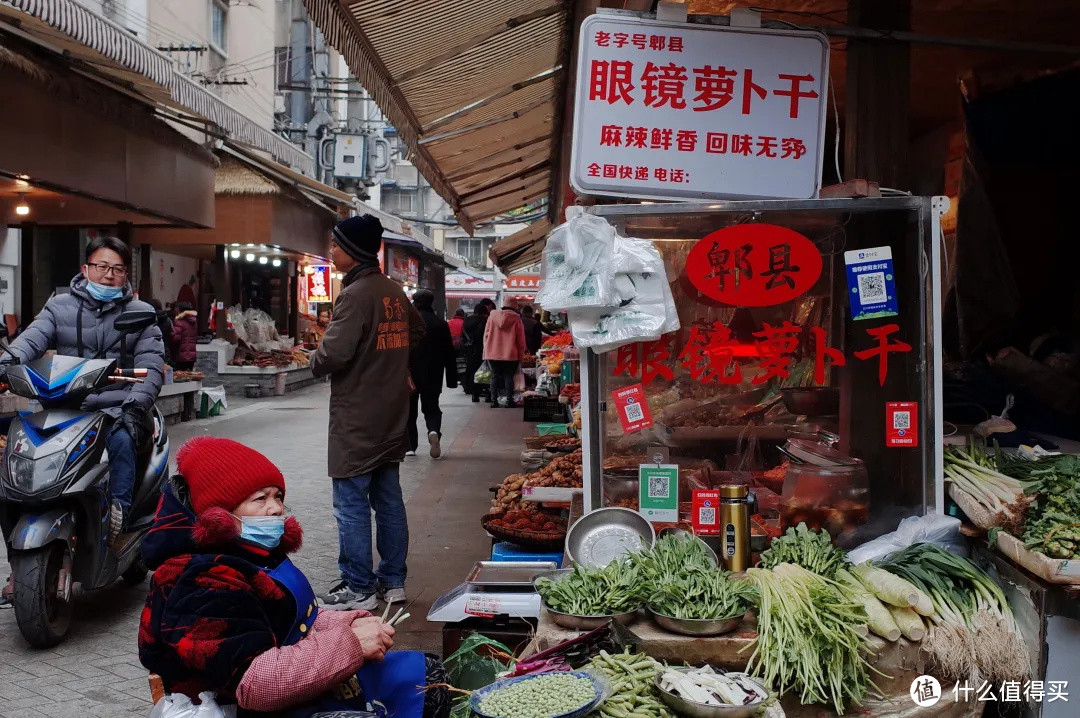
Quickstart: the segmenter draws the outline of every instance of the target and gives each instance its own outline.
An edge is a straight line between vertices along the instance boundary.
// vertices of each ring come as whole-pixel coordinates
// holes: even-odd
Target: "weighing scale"
[[[452,654],[468,634],[478,633],[503,643],[515,650],[529,639],[540,616],[541,600],[533,586],[533,577],[542,572],[557,569],[558,565],[553,562],[510,562],[478,561],[468,575],[465,582],[439,596],[432,605],[427,615],[427,621],[443,622],[443,657]]]

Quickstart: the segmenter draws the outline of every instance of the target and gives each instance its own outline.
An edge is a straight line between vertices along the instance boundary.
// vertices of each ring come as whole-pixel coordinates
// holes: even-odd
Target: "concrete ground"
[[[407,458],[400,472],[411,532],[408,587],[411,618],[398,629],[397,648],[440,651],[441,624],[428,624],[425,619],[429,606],[444,591],[460,583],[475,561],[489,556],[490,542],[478,523],[491,498],[488,488],[519,468],[520,438],[532,432],[532,425],[522,422],[520,410],[493,409],[470,401],[460,390],[444,391],[444,457],[436,462],[427,456],[425,443],[418,458]],[[117,586],[84,596],[77,603],[75,623],[67,640],[51,650],[30,649],[19,634],[11,608],[0,609],[0,718],[31,718],[84,716],[131,717],[146,716],[150,708],[147,672],[138,662],[136,641],[138,621],[146,591],[146,584],[134,589]],[[232,438],[260,450],[280,466],[287,480],[287,502],[306,530],[304,547],[294,560],[320,592],[338,581],[336,524],[332,513],[330,480],[326,476],[326,441],[328,385],[320,384],[285,397],[253,401],[232,401],[224,416],[170,427],[173,449],[192,436],[206,434]],[[0,545],[0,565],[7,560]]]

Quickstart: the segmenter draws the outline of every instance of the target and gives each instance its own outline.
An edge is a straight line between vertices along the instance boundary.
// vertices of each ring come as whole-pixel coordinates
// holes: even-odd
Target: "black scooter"
[[[117,368],[116,360],[90,359],[57,355],[22,364],[0,366],[0,383],[6,383],[13,393],[39,402],[41,409],[35,412],[21,412],[11,423],[0,468],[0,524],[13,574],[3,592],[13,605],[19,628],[27,642],[36,647],[50,647],[62,641],[70,627],[73,609],[73,583],[88,591],[108,586],[121,577],[129,586],[139,584],[148,573],[140,558],[140,541],[150,527],[168,471],[169,443],[163,418],[155,408],[153,415],[153,441],[138,455],[135,487],[127,532],[110,541],[109,469],[106,448],[107,417],[104,413],[79,411],[82,401],[90,394],[120,381],[141,381],[147,370]],[[115,327],[124,334],[138,333],[157,322],[155,312],[127,312],[116,319]]]

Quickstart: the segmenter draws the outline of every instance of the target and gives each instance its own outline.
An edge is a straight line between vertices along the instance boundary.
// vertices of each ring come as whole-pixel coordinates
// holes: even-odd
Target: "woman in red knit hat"
[[[417,652],[393,651],[394,629],[366,611],[319,611],[311,585],[287,556],[300,548],[303,533],[295,517],[285,515],[285,481],[279,469],[259,452],[231,440],[203,437],[190,440],[177,452],[178,475],[163,496],[154,525],[142,544],[143,558],[155,572],[138,631],[141,664],[161,677],[166,691],[196,699],[201,692],[213,692],[219,705],[237,704],[239,716],[276,713],[294,718],[329,711],[370,711],[392,718],[446,718],[450,700],[444,688],[419,693],[415,686],[445,683],[445,672],[436,658]]]

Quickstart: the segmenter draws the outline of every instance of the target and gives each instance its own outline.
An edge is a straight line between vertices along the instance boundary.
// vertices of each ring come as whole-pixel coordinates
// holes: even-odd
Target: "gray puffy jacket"
[[[118,359],[122,368],[146,368],[149,375],[140,383],[123,383],[91,395],[83,402],[82,409],[86,411],[101,410],[116,418],[126,405],[135,404],[150,412],[164,381],[164,346],[160,331],[156,324],[137,334],[127,335],[121,343],[117,341],[121,334],[114,327],[115,319],[124,311],[154,311],[151,305],[134,299],[130,285],[126,285],[123,297],[119,300],[102,302],[92,297],[87,290],[87,279],[81,274],[72,279],[70,293],[57,295],[50,299],[37,317],[10,345],[11,352],[25,362],[40,358],[48,349],[55,349],[58,354],[91,358]]]

